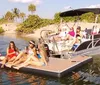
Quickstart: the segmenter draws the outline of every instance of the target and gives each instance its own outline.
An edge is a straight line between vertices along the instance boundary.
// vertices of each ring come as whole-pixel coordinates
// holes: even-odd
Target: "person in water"
[[[9,46],[7,49],[7,54],[5,58],[3,59],[1,68],[3,68],[5,64],[5,63],[14,61],[14,60],[17,56],[19,52],[19,51],[14,42],[15,41],[10,41]]]
[[[31,59],[35,61],[38,61],[37,52],[36,53],[35,42],[32,40],[29,41],[29,46],[24,48],[26,49],[25,50],[21,52],[20,53],[12,63],[12,65],[19,65],[19,64],[24,62],[29,59],[30,59],[30,56],[32,56]]]

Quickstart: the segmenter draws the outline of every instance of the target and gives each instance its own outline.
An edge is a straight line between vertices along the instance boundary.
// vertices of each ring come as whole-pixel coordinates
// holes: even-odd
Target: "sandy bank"
[[[39,38],[40,36],[40,32],[43,30],[50,30],[54,32],[57,32],[58,28],[61,28],[57,25],[51,25],[44,27],[35,31],[34,34],[28,34],[24,36],[30,37],[34,37]],[[79,22],[80,23],[76,23],[74,27],[75,28],[77,28],[77,26],[81,26],[81,29],[84,30],[86,28],[90,29],[95,25],[97,25],[98,28],[100,28],[100,22],[99,24],[91,23]],[[70,22],[66,24],[70,27],[71,27],[75,24],[71,22]],[[44,31],[42,35],[43,36],[45,36],[45,32],[47,31]]]
[[[33,35],[33,33],[31,34],[25,34],[22,36],[32,38],[38,38],[36,39],[40,38],[40,34],[42,30],[50,30],[54,32],[57,32],[58,28],[59,28],[58,25],[51,25],[44,27],[36,30],[36,32],[35,30]],[[3,34],[7,35],[12,36],[12,34],[16,34],[16,31],[15,31],[17,27],[18,24],[14,23],[9,23],[7,24],[3,24],[1,25],[5,31],[5,33]],[[94,23],[90,23],[81,22],[77,23],[76,23],[74,27],[75,29],[77,26],[81,26],[82,30],[84,30],[86,28],[90,29],[91,27],[92,29],[93,25],[95,25]],[[66,24],[70,27],[71,27],[75,24],[71,22],[70,22]],[[43,31],[42,34],[43,37],[47,31]],[[96,27],[100,28],[100,23],[99,24],[95,24],[98,26]]]

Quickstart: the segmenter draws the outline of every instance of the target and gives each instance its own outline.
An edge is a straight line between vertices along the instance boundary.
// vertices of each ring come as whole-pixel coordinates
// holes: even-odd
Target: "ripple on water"
[[[61,79],[49,77],[36,75],[32,74],[28,74],[20,72],[17,71],[17,73],[15,70],[13,71],[9,69],[0,69],[0,85],[95,85],[99,83],[99,85],[100,85],[99,78],[96,80],[97,77],[96,77],[92,78],[94,77],[90,78],[89,77],[85,78],[90,81],[87,82],[85,79],[73,80],[71,76],[72,76],[72,73],[70,73],[66,75],[64,76],[66,77],[61,78]],[[27,47],[28,42],[25,40],[21,38],[11,38],[3,36],[0,36],[0,53],[5,54],[6,52],[6,48],[7,48],[10,41],[13,40],[18,48],[21,49],[23,49],[26,45]],[[100,57],[99,57],[100,55],[96,56],[94,56],[93,63],[92,63],[85,65],[78,69],[76,69],[76,72],[81,71],[88,74],[92,76],[91,71],[95,73],[97,75],[95,76],[99,76],[100,78]]]

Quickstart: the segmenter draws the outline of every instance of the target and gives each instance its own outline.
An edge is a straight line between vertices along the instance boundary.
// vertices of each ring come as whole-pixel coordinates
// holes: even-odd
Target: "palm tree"
[[[19,16],[22,20],[23,22],[25,17],[26,16],[24,12],[21,12],[19,15]]]
[[[18,17],[19,19],[19,16],[20,10],[17,8],[15,8],[11,11],[13,11],[14,17],[16,18],[16,22]]]
[[[14,16],[12,12],[8,11],[5,15],[5,19],[9,21],[10,21],[14,20]]]
[[[30,4],[28,7],[28,11],[29,11],[33,14],[36,10],[36,6],[34,4]]]

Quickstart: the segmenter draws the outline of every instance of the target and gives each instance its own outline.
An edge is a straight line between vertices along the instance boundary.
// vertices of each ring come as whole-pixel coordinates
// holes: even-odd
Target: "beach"
[[[57,33],[58,29],[60,28],[59,25],[58,25],[52,24],[54,25],[48,25],[50,26],[43,27],[34,31],[34,33],[28,34],[24,34],[20,35],[26,37],[31,38],[35,37],[36,39],[40,38],[40,34],[44,37],[47,31],[45,30],[50,30],[54,33]],[[9,36],[12,37],[12,35],[16,34],[16,30],[18,25],[18,23],[9,23],[5,24],[2,24],[1,26],[4,30],[5,31],[4,34],[5,36]],[[76,23],[76,24],[72,22],[68,22],[70,23],[66,23],[66,26],[67,24],[70,28],[71,27],[75,24],[74,29],[78,28],[77,27],[77,26],[81,26],[81,29],[84,30],[85,30],[85,28],[89,29],[93,28],[94,24],[95,26],[96,24],[97,28],[100,28],[100,23],[95,23],[97,24],[93,23],[81,22]],[[42,30],[42,35],[41,33]],[[14,36],[13,35],[13,37],[14,37]]]

